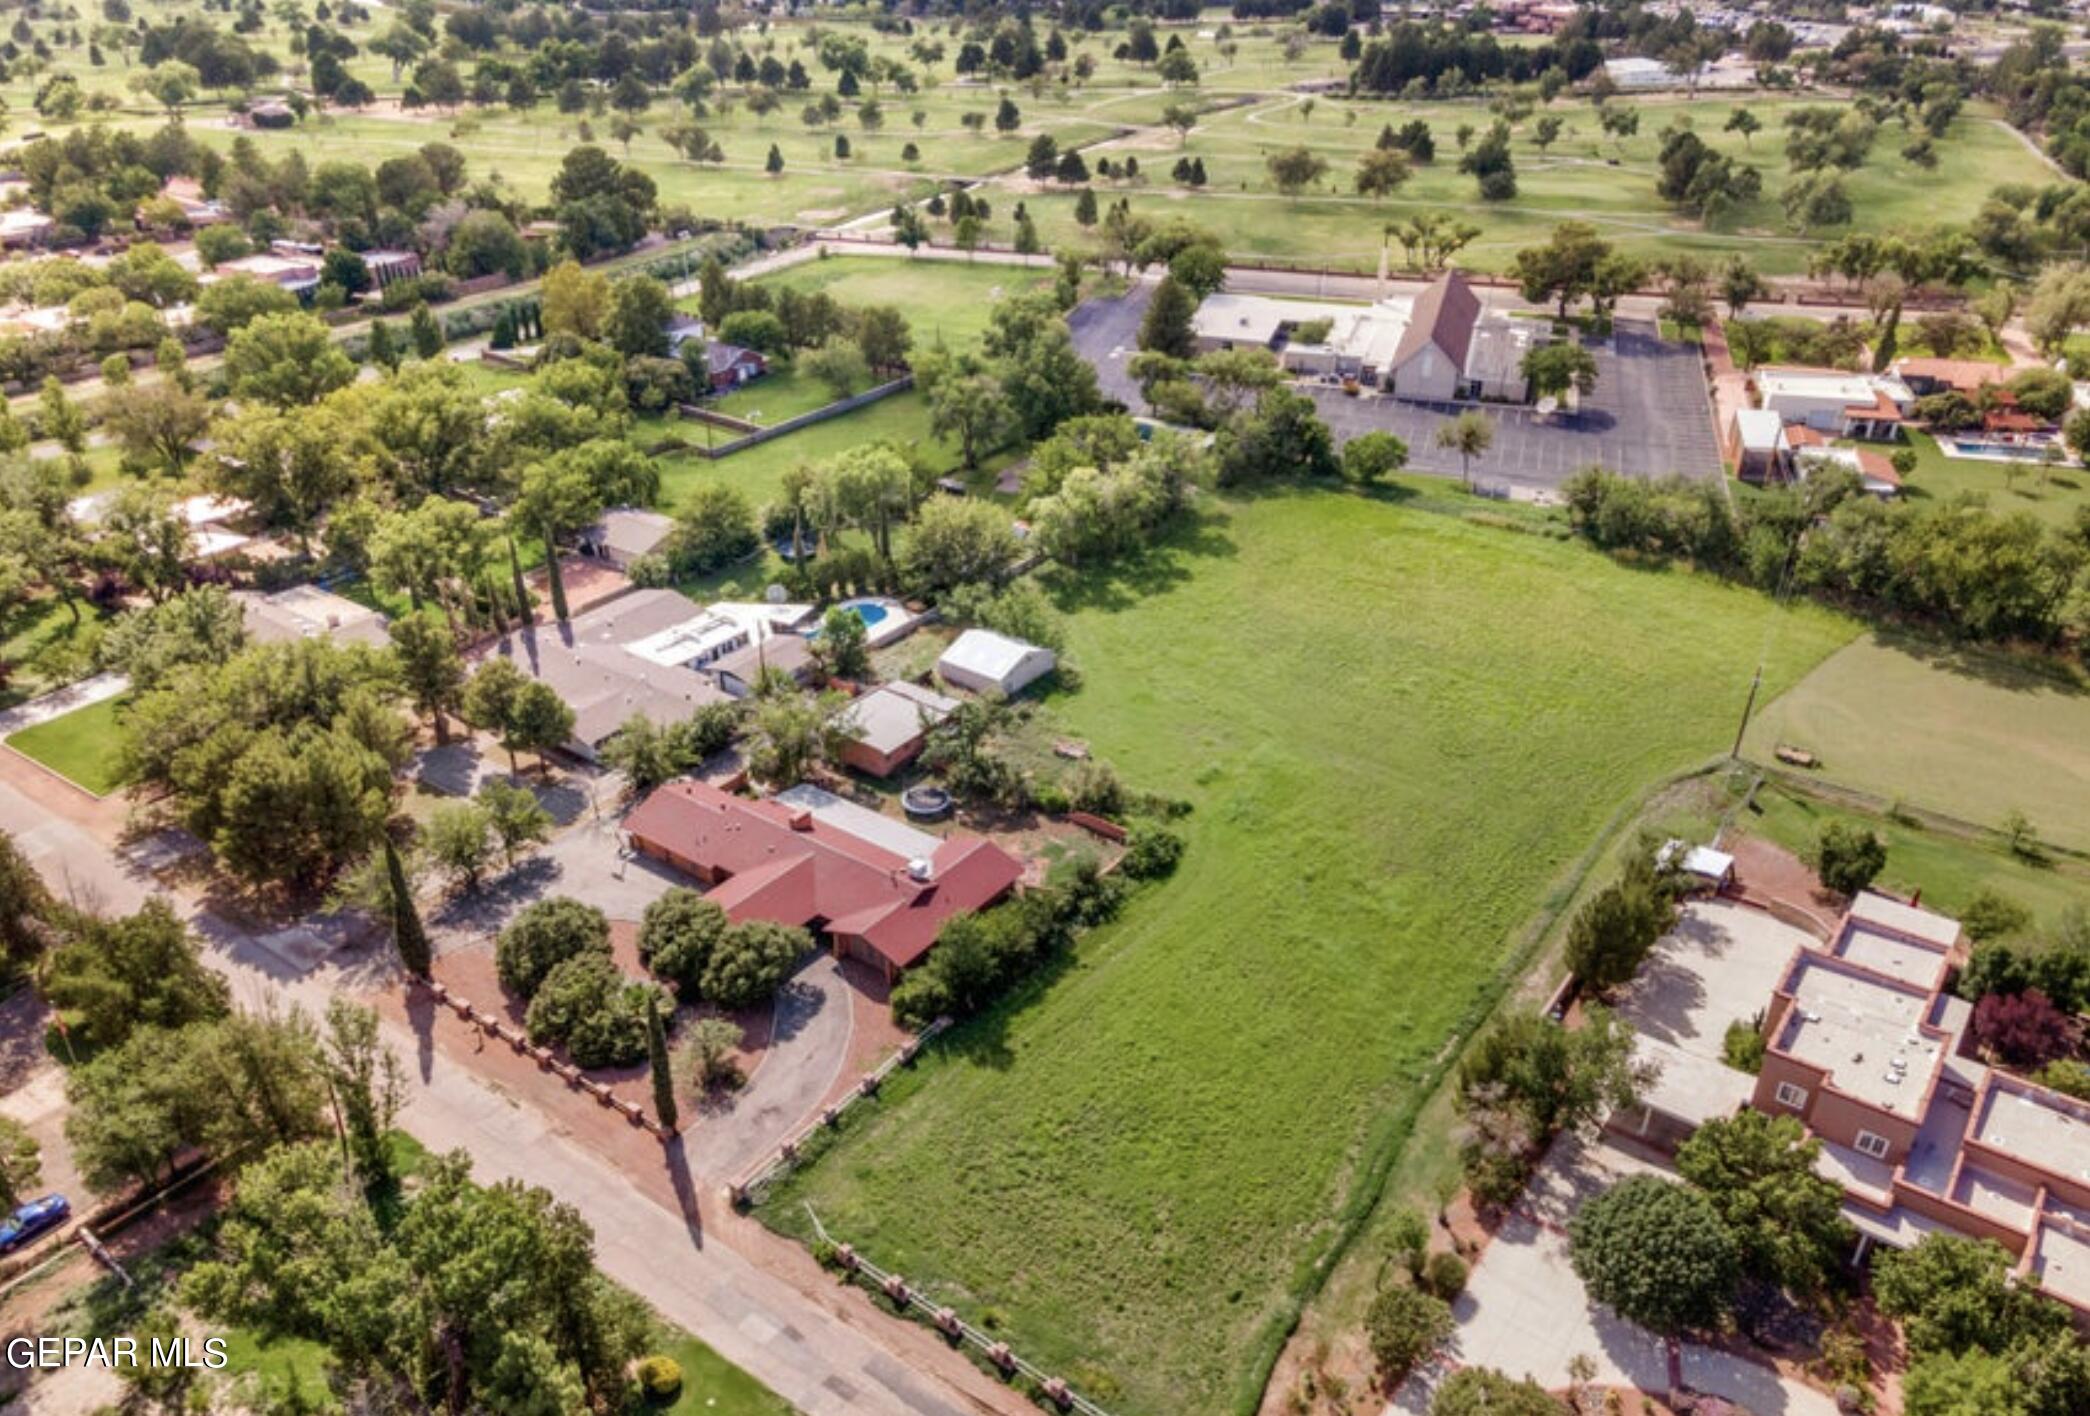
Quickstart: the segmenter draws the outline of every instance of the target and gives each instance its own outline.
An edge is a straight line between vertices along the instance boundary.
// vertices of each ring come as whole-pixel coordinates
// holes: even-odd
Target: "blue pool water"
[[[890,610],[888,606],[872,600],[853,600],[842,602],[838,607],[855,613],[867,627],[874,627],[888,617]]]

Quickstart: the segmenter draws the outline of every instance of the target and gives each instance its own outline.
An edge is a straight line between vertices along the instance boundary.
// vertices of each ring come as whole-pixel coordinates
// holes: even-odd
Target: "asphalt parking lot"
[[[1661,341],[1651,323],[1620,320],[1610,340],[1584,340],[1599,365],[1597,389],[1575,413],[1542,418],[1530,409],[1486,404],[1422,404],[1402,402],[1383,394],[1345,395],[1339,388],[1299,385],[1314,399],[1339,444],[1362,433],[1386,429],[1405,439],[1410,449],[1410,470],[1453,476],[1462,474],[1458,457],[1433,445],[1438,426],[1468,408],[1478,408],[1497,427],[1493,446],[1471,469],[1476,484],[1551,489],[1580,469],[1596,464],[1626,476],[1715,478],[1722,468],[1697,347]],[[1144,406],[1125,368],[1137,348],[1137,334],[1152,287],[1139,284],[1123,297],[1087,301],[1068,315],[1075,346],[1097,370],[1103,392],[1140,411]]]

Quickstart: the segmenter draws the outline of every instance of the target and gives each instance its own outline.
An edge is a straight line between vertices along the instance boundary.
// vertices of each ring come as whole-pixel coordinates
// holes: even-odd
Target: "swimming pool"
[[[859,599],[841,602],[836,608],[852,611],[861,619],[867,628],[875,627],[887,618],[892,611],[889,603],[871,599]]]
[[[1947,444],[1953,456],[1973,460],[2038,462],[2043,460],[2043,447],[2037,444],[1997,442],[1972,438],[1951,438]]]

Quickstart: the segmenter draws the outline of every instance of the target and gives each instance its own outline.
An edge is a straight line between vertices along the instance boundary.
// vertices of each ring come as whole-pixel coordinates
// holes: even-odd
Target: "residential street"
[[[728,1215],[715,1193],[701,1193],[678,1149],[665,1158],[685,1199],[685,1214],[672,1213],[522,1104],[452,1064],[407,1026],[388,1025],[389,1040],[407,1065],[411,1096],[401,1119],[404,1128],[433,1150],[465,1149],[481,1181],[513,1178],[544,1188],[579,1211],[595,1229],[599,1265],[607,1275],[646,1297],[664,1316],[702,1339],[810,1416],[848,1413],[1026,1413],[1030,1406],[944,1347],[929,1331],[876,1315],[861,1294],[835,1287],[805,1260],[810,1292],[773,1271],[783,1246],[750,1222]],[[136,909],[148,895],[149,881],[92,834],[0,781],[0,811],[22,848],[56,890],[115,913]],[[317,1013],[337,991],[369,987],[390,965],[379,950],[324,965],[302,975],[250,935],[180,896],[173,896],[207,944],[204,958],[231,981],[238,1002],[256,1007],[272,995]],[[722,1240],[731,1231],[753,1259]]]

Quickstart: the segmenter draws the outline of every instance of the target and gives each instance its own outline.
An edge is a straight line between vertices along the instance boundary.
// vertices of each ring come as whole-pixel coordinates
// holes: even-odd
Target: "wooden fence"
[[[896,1273],[886,1271],[856,1252],[852,1245],[835,1241],[809,1203],[805,1209],[821,1241],[833,1248],[837,1262],[846,1274],[885,1296],[902,1312],[917,1311],[950,1340],[977,1348],[1006,1380],[1019,1374],[1034,1383],[1040,1393],[1062,1411],[1078,1412],[1083,1416],[1110,1416],[1106,1410],[1072,1389],[1063,1379],[1050,1375],[1016,1353],[1005,1340],[993,1336],[965,1321],[953,1308],[933,1302]]]

